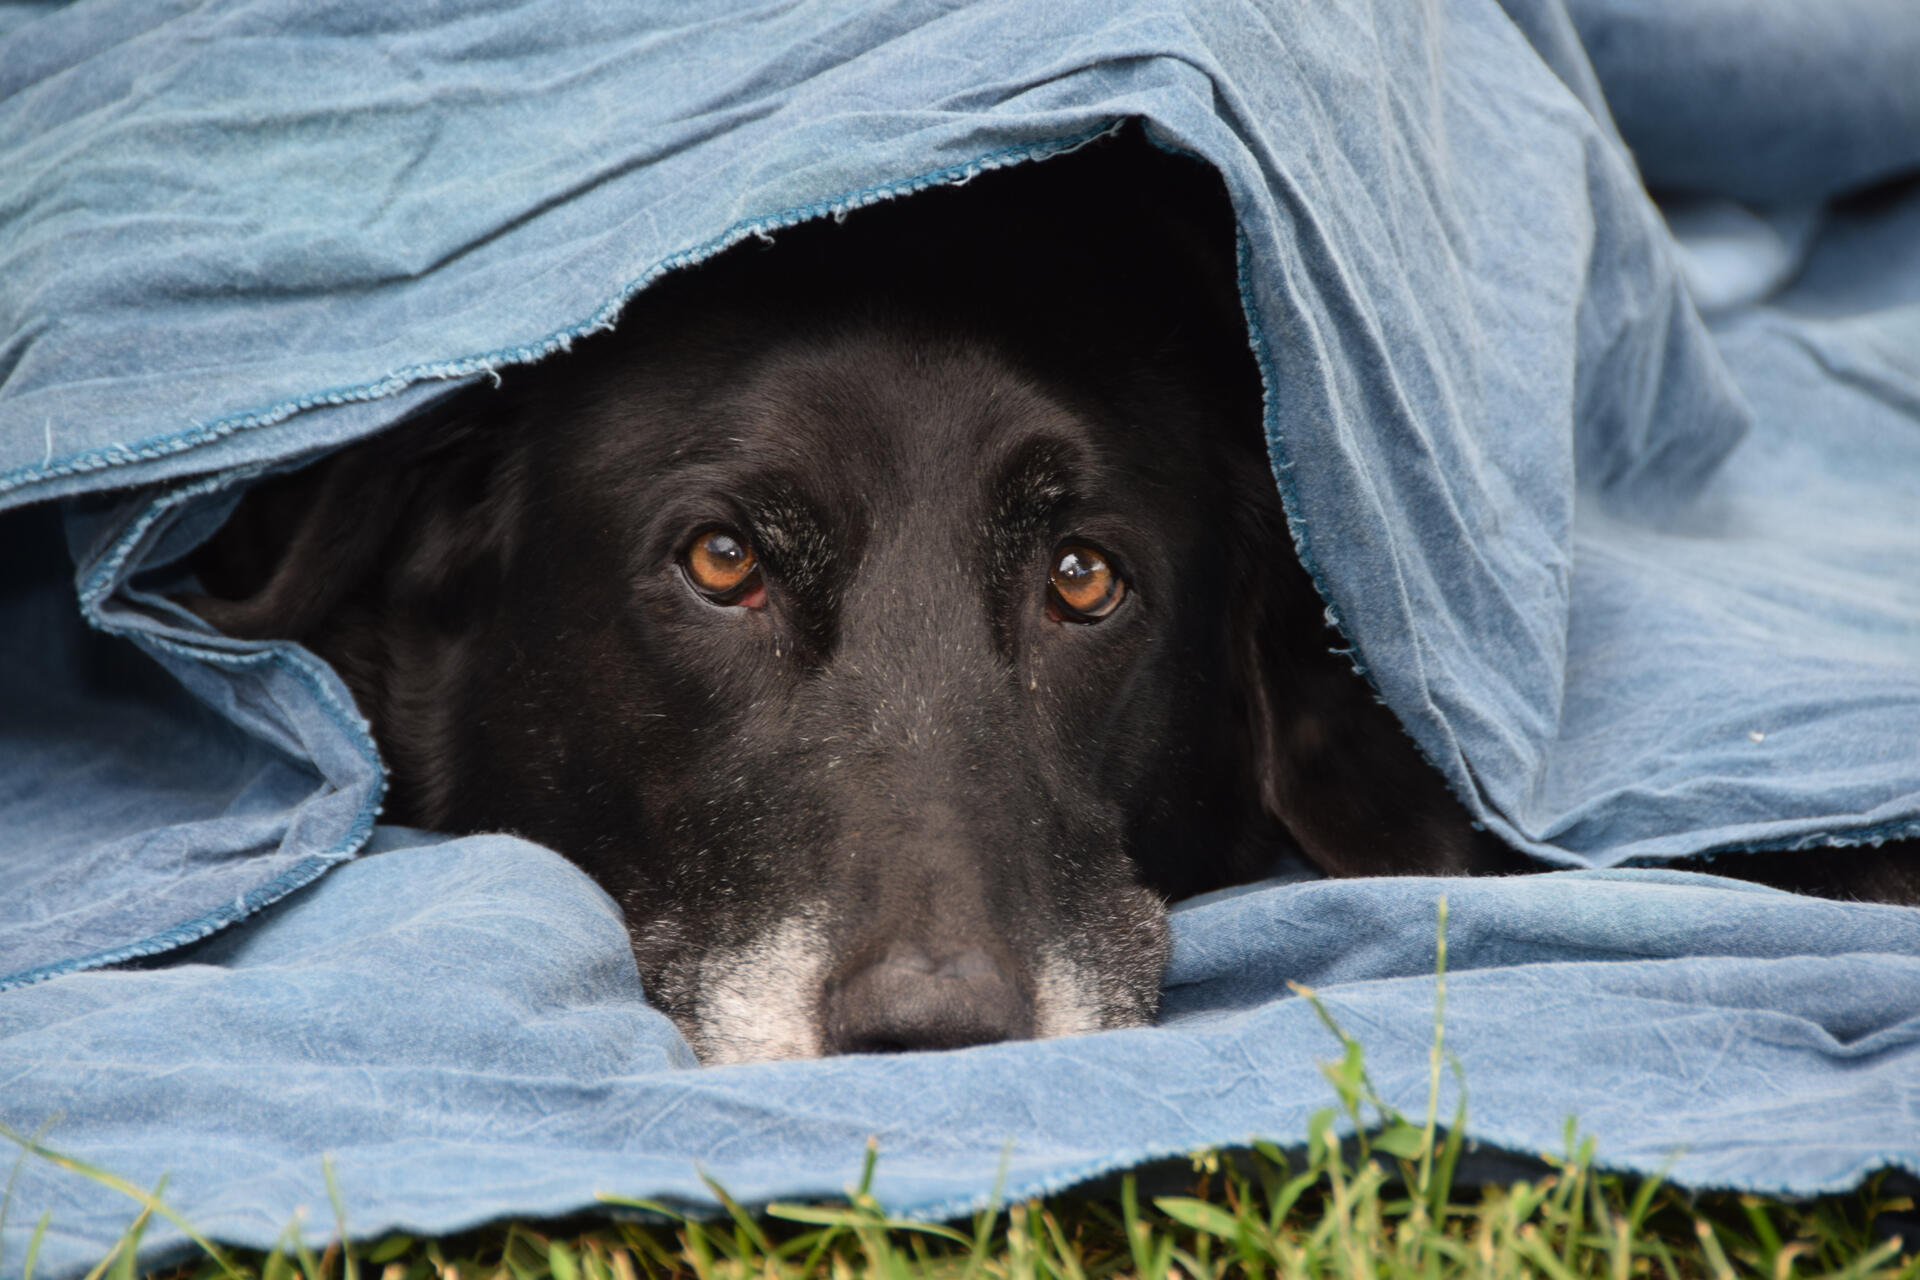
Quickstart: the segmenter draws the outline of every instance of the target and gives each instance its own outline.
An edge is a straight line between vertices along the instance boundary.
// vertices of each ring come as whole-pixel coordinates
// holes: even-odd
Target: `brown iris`
[[[1080,622],[1096,621],[1110,614],[1124,596],[1125,588],[1123,581],[1102,553],[1087,545],[1070,543],[1059,547],[1049,578],[1057,613],[1065,620]]]
[[[732,531],[713,527],[696,535],[684,552],[685,571],[689,580],[698,591],[717,603],[755,606],[764,601],[764,590],[760,582],[757,558],[750,547]]]

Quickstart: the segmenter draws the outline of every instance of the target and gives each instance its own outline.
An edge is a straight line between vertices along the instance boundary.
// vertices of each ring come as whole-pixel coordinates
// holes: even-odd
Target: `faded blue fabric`
[[[1818,200],[1920,168],[1920,18],[1905,0],[1843,0],[1811,7],[1792,0],[1690,0],[1682,6],[1659,0],[1568,0],[1568,8],[1612,110],[1649,186],[1775,205]]]
[[[1013,1195],[1203,1143],[1300,1139],[1328,1042],[1282,980],[1321,982],[1401,1101],[1425,1068],[1433,882],[1272,886],[1183,912],[1165,1028],[948,1055],[693,1071],[675,1034],[642,1003],[611,905],[554,855],[500,838],[444,842],[374,826],[382,785],[375,749],[336,676],[298,648],[224,640],[160,599],[179,558],[255,475],[385,427],[467,381],[563,347],[660,274],[751,235],[1075,147],[1129,119],[1220,169],[1241,219],[1244,301],[1268,390],[1267,433],[1298,543],[1356,660],[1478,819],[1551,863],[1576,868],[1778,845],[1829,858],[1920,822],[1920,187],[1828,204],[1838,192],[1920,166],[1912,17],[1875,0],[1828,6],[1810,27],[1782,2],[1731,24],[1717,7],[1533,0],[1302,5],[1156,0],[794,7],[452,2],[421,11],[357,0],[92,1],[0,12],[0,898],[0,1121],[50,1138],[169,1197],[221,1238],[268,1243],[302,1203],[325,1234],[318,1153],[334,1150],[356,1231],[581,1208],[597,1189],[700,1197],[696,1163],[749,1199],[838,1191],[877,1131],[889,1203],[929,1215],[981,1202],[1009,1135]],[[1825,904],[1652,871],[1451,885],[1461,963],[1449,1014],[1473,1094],[1473,1134],[1522,1151],[1553,1144],[1573,1111],[1618,1168],[1674,1167],[1685,1182],[1811,1192],[1887,1164],[1920,1171],[1915,911]],[[51,1274],[83,1270],[133,1211],[36,1163],[15,1190],[0,1273],[19,1266],[27,1224],[51,1208]],[[1656,210],[1638,176],[1691,193]]]
[[[1424,1114],[1432,1015],[1434,902],[1444,891],[1450,911],[1446,1043],[1464,1063],[1473,1136],[1516,1152],[1563,1151],[1565,1119],[1576,1115],[1609,1165],[1703,1185],[1808,1191],[1845,1188],[1876,1167],[1920,1168],[1920,910],[1819,902],[1710,877],[1644,870],[1565,872],[1525,879],[1313,881],[1263,889],[1177,910],[1166,1013],[1161,1027],[956,1051],[697,1070],[666,1020],[643,1004],[615,905],[562,858],[501,836],[422,844],[420,834],[383,829],[380,848],[304,890],[296,909],[265,912],[164,968],[79,975],[21,989],[0,1002],[0,1075],[14,1126],[63,1113],[45,1139],[150,1188],[168,1170],[168,1200],[215,1239],[269,1247],[302,1207],[316,1242],[334,1230],[321,1157],[328,1152],[353,1234],[448,1230],[507,1215],[558,1215],[591,1206],[598,1191],[711,1206],[702,1171],[743,1201],[841,1196],[856,1179],[869,1135],[880,1145],[875,1193],[894,1209],[939,1218],[986,1205],[999,1177],[1009,1198],[1058,1189],[1147,1159],[1266,1134],[1295,1143],[1332,1096],[1316,1065],[1340,1050],[1303,999],[1274,997],[1288,978],[1315,986],[1340,1024],[1363,1040],[1372,1080],[1395,1105]],[[137,1207],[76,1176],[29,1161],[16,1188],[3,1265],[18,1269],[27,1223],[51,1210],[47,1275],[69,1275],[101,1257]],[[177,1232],[155,1221],[144,1257],[156,1264],[184,1252]]]

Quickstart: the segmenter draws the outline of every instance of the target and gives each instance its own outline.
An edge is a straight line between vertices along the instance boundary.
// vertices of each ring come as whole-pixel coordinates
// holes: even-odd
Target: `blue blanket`
[[[1465,1064],[1472,1136],[1522,1153],[1556,1146],[1569,1113],[1598,1138],[1602,1162],[1698,1184],[1813,1193],[1891,1165],[1920,1173],[1920,910],[1816,902],[1646,866],[1678,856],[1775,846],[1817,857],[1920,830],[1920,195],[1920,31],[1906,0],[1658,6],[1611,0],[1296,5],[1158,0],[796,7],[545,4],[93,0],[63,8],[0,6],[0,1122],[152,1186],[217,1239],[268,1245],[303,1205],[316,1239],[330,1231],[320,1153],[332,1151],[353,1230],[447,1230],[494,1216],[580,1209],[600,1190],[708,1202],[702,1169],[747,1201],[839,1192],[877,1133],[883,1201],[931,1216],[982,1204],[1009,1143],[1007,1194],[1025,1196],[1201,1144],[1301,1140],[1331,1043],[1285,981],[1319,985],[1398,1103],[1423,1101],[1436,895],[1453,904],[1449,1039]],[[381,828],[379,757],[338,678],[299,648],[222,639],[164,600],[180,557],[219,523],[247,481],[388,425],[465,383],[565,347],[662,274],[746,238],[1074,148],[1129,122],[1220,169],[1242,225],[1242,282],[1276,472],[1300,549],[1357,664],[1477,819],[1562,872],[1513,881],[1295,881],[1182,908],[1162,1027],[932,1055],[696,1070],[673,1028],[644,1004],[612,903],[559,857],[521,842]],[[99,1256],[135,1210],[84,1180],[29,1161],[0,1234],[0,1275],[19,1268],[30,1222],[51,1210],[43,1267],[74,1275]],[[144,1263],[181,1243],[156,1227]]]

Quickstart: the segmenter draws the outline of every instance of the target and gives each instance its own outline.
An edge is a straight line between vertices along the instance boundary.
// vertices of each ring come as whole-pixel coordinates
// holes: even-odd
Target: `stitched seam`
[[[27,970],[0,979],[0,992],[33,984],[68,973],[110,966],[169,951],[210,936],[310,883],[340,862],[351,860],[355,850],[307,857],[274,879],[217,910],[199,916],[128,945]],[[361,844],[372,831],[370,819],[364,831],[356,830]]]
[[[570,347],[573,341],[610,327],[621,308],[644,288],[668,272],[699,263],[750,237],[768,238],[771,232],[825,216],[843,217],[853,210],[935,186],[963,183],[981,172],[1066,153],[1111,133],[1126,121],[1108,120],[1097,127],[1069,137],[1011,146],[910,178],[865,187],[837,196],[736,223],[719,235],[655,262],[583,321],[563,328],[538,341],[463,358],[414,365],[367,383],[299,396],[257,411],[231,415],[178,432],[132,443],[100,446],[47,463],[29,464],[0,475],[0,494],[48,480],[171,456],[222,440],[238,432],[274,425],[306,409],[369,401],[392,395],[419,381],[454,379],[493,372],[504,366],[529,363]]]

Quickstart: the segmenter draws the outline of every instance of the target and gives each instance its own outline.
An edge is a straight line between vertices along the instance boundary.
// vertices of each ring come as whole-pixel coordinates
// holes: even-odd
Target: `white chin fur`
[[[709,956],[702,965],[697,1021],[691,1037],[698,1055],[706,1065],[816,1057],[823,1053],[819,1011],[829,957],[824,937],[809,919],[795,916],[747,946]]]
[[[1106,1017],[1097,976],[1057,953],[1049,953],[1042,957],[1037,968],[1034,993],[1034,1009],[1037,1038],[1049,1038],[1079,1034],[1104,1029],[1111,1024]]]
[[[824,1048],[820,1022],[823,990],[830,959],[823,933],[805,916],[789,919],[751,944],[709,957],[702,966],[698,1015],[689,1037],[705,1066],[823,1056]],[[1057,953],[1047,953],[1037,964],[1033,996],[1037,1038],[1068,1036],[1145,1021],[1127,1017],[1115,1004],[1100,974]]]

